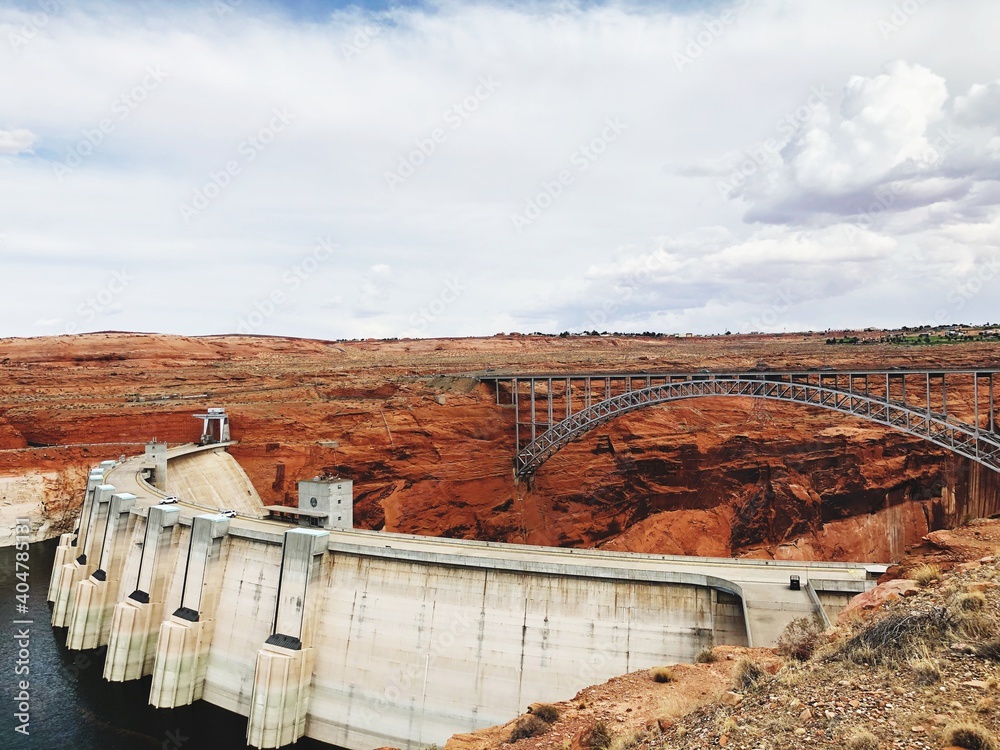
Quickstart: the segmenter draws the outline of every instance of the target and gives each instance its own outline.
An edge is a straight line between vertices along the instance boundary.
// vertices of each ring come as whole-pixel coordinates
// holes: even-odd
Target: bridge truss
[[[514,409],[516,449],[515,472],[518,477],[529,477],[558,450],[593,429],[621,415],[648,406],[697,397],[748,397],[811,405],[866,419],[919,437],[1000,472],[1000,450],[995,383],[1000,383],[1000,370],[924,370],[834,371],[825,369],[821,371],[692,373],[544,374],[513,375],[494,373],[476,374],[477,379],[495,386],[497,403],[508,405]]]

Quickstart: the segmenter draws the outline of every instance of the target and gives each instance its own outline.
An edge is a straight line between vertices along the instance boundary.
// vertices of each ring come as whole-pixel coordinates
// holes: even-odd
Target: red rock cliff
[[[10,386],[0,413],[0,441],[5,473],[38,471],[42,452],[69,451],[77,464],[139,450],[141,443],[155,436],[173,443],[197,439],[201,426],[190,415],[212,404],[228,407],[238,445],[232,449],[266,502],[295,503],[296,480],[327,470],[355,479],[357,525],[407,533],[669,553],[832,559],[893,560],[928,531],[971,516],[996,513],[1000,490],[995,472],[977,469],[918,439],[829,412],[795,405],[756,406],[747,399],[699,399],[646,409],[615,420],[560,451],[526,484],[513,481],[513,416],[509,407],[497,406],[491,389],[470,379],[437,375],[496,367],[534,371],[547,368],[646,369],[749,368],[762,359],[776,366],[857,365],[857,360],[914,367],[947,354],[951,366],[1000,364],[1000,346],[981,343],[914,352],[891,347],[823,347],[823,336],[648,339],[509,337],[445,341],[327,342],[246,337],[191,338],[119,334],[0,341],[0,374]],[[62,502],[70,508],[79,495],[68,492]]]

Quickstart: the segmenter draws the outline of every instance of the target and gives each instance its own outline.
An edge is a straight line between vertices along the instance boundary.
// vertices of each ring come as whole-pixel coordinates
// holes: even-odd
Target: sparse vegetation
[[[649,670],[649,675],[654,682],[661,683],[668,683],[673,682],[677,679],[674,673],[669,667],[654,667]]]
[[[918,583],[921,587],[925,587],[942,579],[942,572],[939,566],[930,564],[923,564],[913,569],[909,574],[910,578]]]
[[[702,650],[695,658],[696,663],[713,663],[717,661],[717,656],[716,656],[713,648],[709,647]]]
[[[531,708],[531,714],[537,717],[546,723],[551,724],[558,720],[560,713],[558,708],[551,704],[544,703],[535,705]]]
[[[845,745],[848,750],[878,750],[879,746],[877,737],[873,733],[866,729],[857,729],[847,737]]]
[[[979,612],[985,609],[986,603],[986,596],[980,591],[974,591],[961,594],[956,601],[957,605],[961,610],[969,612]]]
[[[811,658],[820,642],[823,634],[823,628],[820,622],[815,618],[798,618],[789,623],[777,641],[777,651],[781,655],[801,661],[805,661]]]
[[[754,686],[768,674],[757,660],[744,657],[737,664],[734,670],[734,688],[742,692],[748,690]]]
[[[976,654],[981,658],[987,659],[995,661],[1000,661],[1000,638],[992,638],[979,646],[976,650]]]
[[[1000,744],[993,733],[980,725],[970,722],[962,722],[948,725],[944,731],[944,740],[946,744],[964,748],[968,750],[1000,750]]]
[[[992,617],[982,611],[957,610],[954,615],[954,627],[963,637],[971,639],[982,639],[996,633],[996,623]]]
[[[829,658],[844,658],[858,664],[877,665],[898,661],[905,655],[923,647],[939,645],[945,638],[951,625],[951,617],[947,608],[935,606],[923,609],[890,613],[873,622],[862,622],[856,632],[834,649]]]
[[[533,714],[529,714],[520,718],[517,722],[509,738],[509,742],[513,743],[519,740],[537,736],[543,734],[549,730],[551,725]]]
[[[581,739],[582,746],[588,750],[608,750],[612,740],[611,734],[607,726],[604,721],[596,721],[583,735]]]
[[[940,668],[937,663],[930,659],[918,659],[910,662],[909,665],[915,677],[917,683],[923,685],[931,685],[940,682],[942,675]]]
[[[628,732],[614,736],[608,747],[608,750],[634,750],[646,739],[647,735],[641,732]]]

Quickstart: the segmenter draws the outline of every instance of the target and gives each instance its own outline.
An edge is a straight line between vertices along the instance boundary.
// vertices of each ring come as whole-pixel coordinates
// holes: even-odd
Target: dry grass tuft
[[[929,564],[923,564],[910,571],[909,577],[917,582],[921,587],[925,587],[934,582],[941,580],[942,576],[942,571],[937,565]]]
[[[956,604],[959,609],[969,612],[979,612],[985,609],[987,602],[986,598],[983,592],[979,591],[971,591],[960,594],[956,600]]]
[[[696,656],[695,663],[715,663],[718,659],[712,648],[705,648]]]
[[[925,685],[931,685],[940,682],[942,678],[942,673],[937,663],[929,659],[918,659],[909,662],[909,667],[914,674],[915,680],[918,684]]]
[[[533,714],[529,714],[518,720],[508,742],[513,743],[523,739],[538,736],[547,732],[550,728],[550,724],[542,720]]]
[[[560,713],[559,709],[555,706],[551,704],[539,704],[531,707],[531,714],[537,717],[546,723],[551,724],[558,720]]]
[[[744,657],[737,664],[734,670],[734,688],[740,691],[746,691],[753,687],[768,675],[758,661]]]
[[[628,732],[615,736],[612,740],[607,750],[633,750],[639,746],[648,736],[642,732]]]
[[[964,610],[958,610],[953,617],[954,628],[965,638],[974,640],[988,637],[996,633],[996,622],[986,612],[977,610],[970,611]]]
[[[779,654],[800,661],[806,661],[811,658],[819,645],[823,634],[823,625],[815,618],[798,618],[788,624],[777,641],[776,648]]]
[[[968,750],[1000,750],[1000,744],[992,733],[980,725],[970,722],[961,722],[947,726],[944,731],[943,740],[946,744],[964,748]]]
[[[878,738],[871,732],[865,729],[856,729],[847,737],[845,745],[847,750],[879,750]]]
[[[976,655],[982,658],[1000,662],[1000,638],[992,638],[979,646],[976,650]]]
[[[608,750],[612,741],[612,736],[607,726],[604,721],[598,721],[587,730],[581,738],[581,745],[588,750]]]
[[[672,670],[668,667],[654,667],[649,670],[649,675],[654,682],[661,683],[670,683],[676,681],[676,676]]]
[[[912,652],[940,645],[946,638],[952,623],[952,617],[945,607],[931,607],[926,609],[892,613],[874,622],[863,623],[853,636],[838,645],[827,658],[843,658],[858,664],[873,665],[896,663]]]

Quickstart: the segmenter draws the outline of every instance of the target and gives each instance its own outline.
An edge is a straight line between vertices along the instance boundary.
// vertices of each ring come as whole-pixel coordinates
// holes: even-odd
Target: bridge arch
[[[517,432],[516,477],[528,477],[561,448],[595,428],[626,413],[664,403],[699,397],[750,397],[814,406],[861,418],[911,434],[1000,472],[1000,446],[994,400],[994,371],[894,371],[707,374],[703,373],[652,375],[647,373],[616,375],[508,376]],[[948,413],[948,390],[950,386],[954,404],[959,393],[971,422]],[[584,388],[578,409],[572,406],[574,380]],[[554,403],[560,400],[559,385],[565,416],[555,420]],[[502,377],[494,376],[496,383],[499,403]],[[526,404],[522,392],[524,383],[528,383]],[[598,399],[594,400],[594,382],[598,382]],[[520,441],[521,429],[526,429],[526,440]]]

